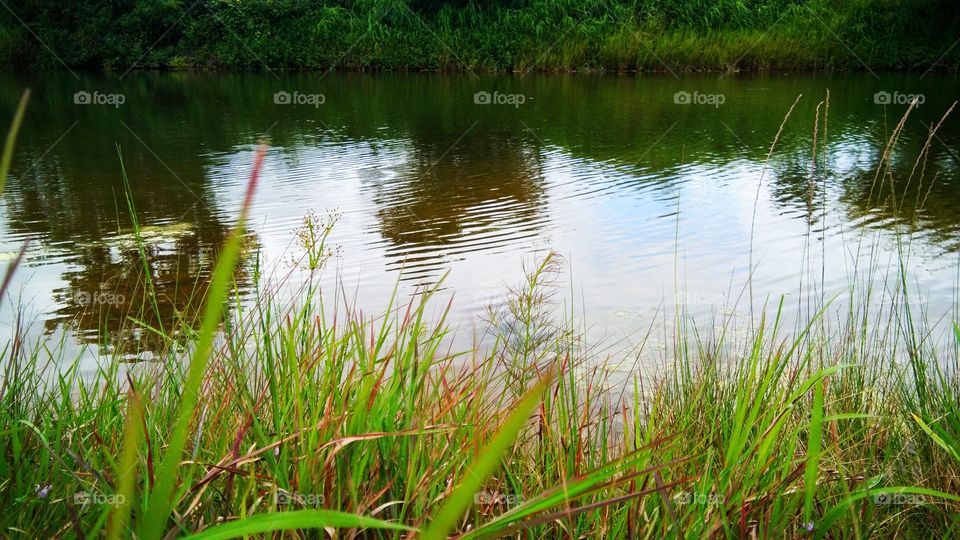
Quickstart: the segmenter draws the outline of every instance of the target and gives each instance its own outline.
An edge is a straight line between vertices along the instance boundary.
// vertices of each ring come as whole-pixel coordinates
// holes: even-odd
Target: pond
[[[876,276],[878,296],[896,277],[896,262],[905,252],[912,297],[932,321],[955,306],[960,240],[960,112],[944,121],[918,163],[930,131],[960,94],[957,75],[812,74],[638,75],[454,75],[386,73],[209,74],[136,72],[122,75],[5,75],[0,81],[0,100],[7,123],[22,90],[29,86],[32,95],[11,175],[0,205],[0,255],[5,266],[28,240],[27,255],[0,310],[0,331],[10,337],[18,314],[31,334],[97,350],[135,343],[148,350],[150,328],[195,311],[212,258],[238,214],[258,140],[271,144],[252,210],[244,269],[237,273],[238,286],[249,291],[258,279],[306,279],[290,260],[297,256],[297,230],[311,211],[321,220],[338,215],[328,244],[335,251],[320,279],[325,293],[372,315],[385,308],[395,289],[402,300],[443,278],[440,295],[453,296],[450,321],[466,344],[488,311],[537,259],[555,250],[565,261],[556,285],[590,335],[608,343],[637,344],[654,321],[669,319],[677,305],[705,324],[719,313],[749,314],[751,306],[775,305],[783,295],[785,313],[803,313],[813,298],[842,297],[861,275]],[[135,206],[158,306],[143,310],[144,264],[133,233],[130,204]],[[889,157],[889,174],[877,175],[886,145],[913,97],[918,102]],[[768,161],[767,155],[787,112],[802,93]],[[139,328],[126,317],[144,312]]]

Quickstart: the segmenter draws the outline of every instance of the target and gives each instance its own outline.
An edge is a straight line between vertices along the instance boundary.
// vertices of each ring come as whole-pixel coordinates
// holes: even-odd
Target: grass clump
[[[812,535],[943,535],[955,528],[959,508],[957,376],[942,372],[931,350],[921,353],[925,392],[917,392],[912,363],[902,361],[907,340],[877,341],[864,350],[859,327],[822,335],[815,325],[790,338],[777,317],[762,320],[744,348],[679,337],[669,351],[675,362],[660,381],[633,379],[631,392],[611,391],[603,369],[590,363],[588,351],[566,326],[531,348],[524,320],[540,320],[521,296],[511,301],[520,316],[491,349],[453,353],[445,349],[446,325],[427,316],[433,291],[429,291],[372,319],[343,308],[328,316],[318,300],[284,310],[269,297],[250,307],[229,310],[230,331],[218,333],[204,370],[197,369],[205,333],[186,348],[173,344],[161,362],[123,369],[118,361],[106,363],[88,377],[74,364],[52,374],[43,367],[56,351],[10,344],[4,349],[5,381],[0,403],[2,497],[4,534],[63,535],[76,531],[96,535],[159,537],[170,531],[216,538],[294,528],[339,528],[347,535],[396,537],[418,529],[431,538],[450,531],[470,537],[517,535],[578,537]]]
[[[779,0],[736,1],[662,0],[501,0],[494,1],[372,0],[309,2],[298,0],[201,1],[190,3],[148,1],[91,2],[64,7],[54,0],[35,0],[0,14],[0,42],[5,43],[0,61],[11,66],[87,67],[125,72],[134,68],[213,69],[329,69],[495,70],[502,71],[601,69],[613,70],[842,69],[956,69],[960,57],[952,44],[960,26],[960,8],[946,0],[858,0],[847,2]]]

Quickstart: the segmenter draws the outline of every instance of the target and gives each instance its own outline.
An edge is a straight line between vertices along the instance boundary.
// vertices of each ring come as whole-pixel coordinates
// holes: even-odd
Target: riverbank
[[[0,402],[0,456],[2,531],[54,537],[76,531],[122,537],[128,527],[147,539],[172,530],[221,538],[267,530],[328,527],[372,537],[398,537],[408,534],[391,528],[437,532],[437,526],[470,538],[491,537],[813,537],[945,537],[958,526],[960,462],[960,385],[953,358],[938,357],[925,327],[911,319],[908,307],[885,312],[875,320],[859,309],[844,328],[830,331],[821,314],[798,334],[781,328],[775,305],[741,344],[730,343],[726,326],[707,339],[675,339],[663,353],[668,363],[659,380],[634,377],[626,390],[611,391],[604,362],[632,362],[634,358],[594,358],[569,324],[546,324],[551,276],[562,267],[551,255],[493,318],[502,322],[493,350],[452,352],[444,346],[449,329],[434,314],[430,293],[404,302],[374,318],[344,309],[329,319],[318,304],[337,300],[308,287],[302,304],[287,312],[265,297],[251,309],[230,308],[225,332],[213,343],[202,328],[186,343],[170,339],[168,353],[156,362],[127,366],[119,350],[92,375],[48,347],[11,341],[3,348],[4,386]],[[906,306],[898,299],[859,290],[869,302]]]
[[[37,2],[0,14],[0,64],[8,68],[101,69],[125,73],[130,69],[314,70],[559,71],[586,70],[673,72],[747,70],[859,70],[955,71],[960,65],[960,48],[953,42],[960,33],[960,7],[948,2],[866,0],[840,4],[822,1],[766,0],[746,4],[730,1],[712,3],[707,7],[691,1],[671,0],[532,2],[372,2],[310,4],[293,0],[277,2],[218,2],[203,0],[195,3],[103,4],[95,2],[64,8],[55,3]]]

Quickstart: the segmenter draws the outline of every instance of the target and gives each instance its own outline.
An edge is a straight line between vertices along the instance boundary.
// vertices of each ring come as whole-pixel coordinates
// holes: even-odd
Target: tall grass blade
[[[377,529],[416,532],[414,528],[368,517],[330,510],[300,510],[302,511],[279,512],[253,515],[237,521],[213,526],[197,534],[186,536],[182,540],[223,540],[266,533],[304,529],[336,528]]]
[[[960,496],[937,490],[919,487],[903,486],[894,486],[890,487],[876,488],[856,492],[845,498],[825,513],[821,522],[817,524],[817,528],[814,538],[819,539],[824,537],[832,526],[848,509],[853,503],[861,500],[883,494],[907,494],[924,495],[953,501],[960,502]]]
[[[819,468],[821,449],[822,430],[824,401],[824,381],[820,380],[815,388],[807,454],[807,458],[804,477],[805,496],[804,501],[804,518],[807,523],[812,522],[813,512],[813,505],[819,473]]]
[[[108,539],[116,539],[125,538],[133,505],[134,489],[137,475],[138,455],[142,432],[142,422],[144,417],[143,404],[138,394],[131,388],[128,394],[127,416],[123,433],[123,443],[117,487],[117,507],[113,510],[106,534]]]
[[[960,441],[952,440],[949,443],[947,439],[949,437],[946,433],[940,432],[935,432],[934,429],[915,414],[912,414],[912,417],[925,433],[939,446],[949,453],[953,459],[960,463]]]
[[[211,280],[202,319],[181,400],[168,446],[157,472],[158,480],[151,494],[144,518],[138,529],[138,536],[145,540],[157,540],[162,536],[174,503],[173,497],[179,475],[180,461],[186,443],[188,428],[199,397],[199,391],[221,317],[237,259],[248,213],[267,147],[261,146],[257,152],[243,205],[237,223],[229,236],[223,249]]]
[[[2,283],[0,283],[0,301],[2,301],[11,282],[14,273],[21,263],[29,245],[29,241],[24,243],[17,255],[6,270]]]
[[[0,195],[3,194],[10,167],[12,162],[16,139],[26,108],[29,98],[30,92],[28,88],[23,94],[16,109],[5,143],[2,156],[0,159]],[[0,285],[0,302],[2,302],[13,275],[24,257],[28,244],[25,243],[17,256],[7,269],[4,275],[4,279]]]
[[[0,159],[0,194],[3,193],[9,170],[12,161],[15,143],[29,99],[30,93],[29,89],[24,91],[16,109],[5,143],[2,156]]]
[[[423,534],[422,540],[443,540],[455,526],[457,521],[472,503],[474,495],[499,466],[502,454],[510,447],[542,398],[551,378],[551,373],[546,373],[536,385],[525,394],[488,445],[479,453],[476,459],[468,468],[460,482],[440,508],[430,525]]]

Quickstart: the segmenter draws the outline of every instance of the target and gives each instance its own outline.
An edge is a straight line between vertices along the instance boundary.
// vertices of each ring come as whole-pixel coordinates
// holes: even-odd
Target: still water
[[[0,262],[5,266],[27,240],[28,253],[0,310],[0,331],[6,341],[20,312],[30,334],[101,350],[135,344],[148,349],[149,330],[132,328],[126,315],[142,311],[144,265],[134,239],[121,162],[147,246],[146,257],[161,305],[142,316],[148,326],[191,315],[211,267],[210,249],[221,244],[240,206],[258,140],[269,139],[270,149],[252,211],[246,265],[236,276],[240,288],[252,288],[258,253],[260,271],[271,279],[303,279],[290,260],[297,254],[296,231],[307,213],[339,215],[329,243],[336,251],[322,277],[325,292],[340,291],[357,310],[377,314],[396,287],[403,299],[444,277],[441,293],[453,297],[450,320],[467,343],[489,307],[522,278],[524,267],[553,249],[566,261],[558,288],[593,337],[630,344],[642,339],[643,330],[678,304],[703,321],[719,312],[749,310],[743,287],[751,276],[755,304],[784,297],[787,311],[802,312],[809,298],[842,294],[855,276],[873,271],[881,284],[890,282],[889,263],[897,256],[896,229],[910,236],[909,279],[915,298],[932,321],[953,310],[960,256],[960,112],[947,119],[931,142],[929,154],[914,168],[930,130],[960,94],[956,75],[785,74],[706,76],[453,76],[430,74],[241,74],[133,73],[125,76],[5,75],[0,81],[0,105],[6,126],[21,92],[29,86],[32,96],[7,189],[0,201]],[[923,103],[913,112],[891,154],[889,175],[875,176],[887,142],[913,94]],[[765,169],[764,163],[783,117],[802,93]],[[129,328],[104,339],[102,329]]]

